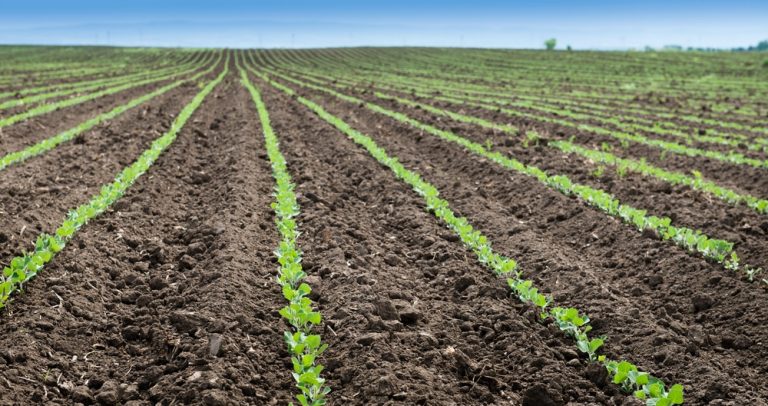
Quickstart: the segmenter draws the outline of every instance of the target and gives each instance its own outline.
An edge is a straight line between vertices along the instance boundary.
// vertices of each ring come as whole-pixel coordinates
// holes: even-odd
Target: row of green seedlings
[[[188,82],[192,82],[212,72],[222,59],[222,55],[219,54],[218,59],[206,69],[188,78],[179,80],[164,86],[152,92],[134,99],[107,112],[100,114],[65,131],[54,136],[50,137],[24,149],[6,154],[5,156],[0,157],[0,171],[10,166],[47,152],[55,148],[59,145],[73,139],[80,134],[135,107],[159,96]]]
[[[737,192],[718,185],[711,181],[704,179],[700,172],[694,170],[693,177],[678,172],[668,171],[641,161],[620,158],[607,151],[598,151],[578,146],[568,141],[549,141],[548,144],[568,153],[575,153],[598,162],[616,166],[619,173],[624,173],[628,170],[657,178],[673,184],[678,184],[688,186],[694,189],[703,191],[723,200],[730,204],[736,204],[743,203],[760,214],[768,214],[768,200]],[[439,108],[423,103],[375,91],[373,95],[382,99],[393,100],[401,104],[416,106],[432,113],[448,117],[455,120],[469,123],[512,134],[519,134],[519,129],[510,125],[491,122],[480,118],[457,113]],[[324,83],[319,80],[314,80],[315,83]],[[352,89],[353,85],[344,87]],[[534,134],[530,137],[540,138]]]
[[[650,112],[645,108],[639,108],[623,105],[618,107],[623,112],[629,112],[637,114],[653,114],[656,118],[673,119],[682,119],[689,122],[747,131],[754,131],[761,132],[762,128],[755,128],[738,123],[721,120],[714,120],[691,115],[681,115],[656,111]],[[595,110],[603,111],[610,116],[610,112],[616,113],[614,106],[606,106],[601,104],[586,102],[582,100],[565,100],[561,97],[548,100],[540,95],[533,96],[523,95],[518,91],[513,93],[516,98],[522,98],[558,107],[563,104],[582,109],[589,109],[589,114],[594,114]],[[510,95],[479,86],[474,87],[482,91],[469,91],[466,84],[456,85],[445,83],[439,83],[440,87],[464,94],[474,94],[478,96],[487,96],[509,100]],[[734,137],[743,140],[749,139],[745,136],[740,134],[730,134],[711,130],[707,132],[721,135],[729,138]],[[428,86],[435,86],[436,81],[429,79],[421,81]],[[647,121],[645,123],[659,123],[639,117],[631,117],[635,120]],[[676,129],[680,125],[672,122],[663,123]],[[722,139],[713,138],[709,140],[718,143],[725,143]],[[755,141],[763,143],[764,139],[760,138]],[[751,149],[759,149],[759,146],[755,145]],[[658,126],[654,125],[651,129],[656,130]],[[705,143],[707,138],[701,138]],[[734,146],[736,144],[728,144]]]
[[[62,58],[49,53],[48,57],[58,62],[54,64],[46,64],[47,68],[42,70],[40,65],[34,66],[20,64],[16,61],[8,61],[8,66],[14,68],[16,72],[0,78],[0,84],[14,84],[27,81],[35,83],[61,79],[68,80],[79,77],[89,77],[110,75],[119,70],[137,66],[151,66],[172,61],[182,52],[175,50],[153,55],[145,50],[137,52],[127,52],[120,55],[115,55],[105,51],[93,52],[81,52],[77,55],[71,55],[70,60],[61,62]]]
[[[650,138],[642,135],[606,129],[598,126],[571,121],[565,119],[533,114],[529,111],[512,110],[508,101],[495,98],[472,96],[458,90],[447,89],[442,86],[419,91],[414,89],[418,87],[411,82],[405,82],[403,78],[397,77],[395,84],[377,85],[381,88],[403,92],[409,92],[416,96],[454,103],[463,104],[488,110],[507,114],[516,117],[533,118],[539,121],[548,122],[591,132],[624,141],[637,143],[661,149],[663,151],[694,157],[705,157],[733,164],[744,165],[761,168],[768,168],[768,160],[751,158],[737,152],[723,152],[703,149],[687,146],[674,142]],[[436,90],[440,94],[434,94]]]
[[[155,77],[105,89],[100,91],[48,104],[43,104],[19,114],[0,119],[0,128],[2,128],[16,123],[36,116],[54,111],[58,109],[79,104],[101,97],[114,94],[129,89],[170,79],[177,76],[181,76],[189,74],[200,68],[195,67],[182,71],[177,71],[173,73],[158,77]]]
[[[320,406],[326,404],[326,397],[330,391],[321,375],[324,367],[317,362],[318,358],[328,346],[321,341],[321,335],[311,333],[313,328],[321,323],[321,314],[313,309],[312,301],[308,296],[311,292],[311,288],[304,280],[306,276],[301,264],[301,252],[295,243],[298,235],[295,218],[299,215],[299,208],[290,174],[287,168],[286,161],[279,148],[278,140],[271,126],[268,112],[259,92],[249,80],[246,72],[240,68],[241,82],[249,91],[256,106],[263,130],[268,158],[271,163],[273,176],[276,182],[275,197],[272,207],[276,215],[275,221],[282,240],[275,252],[280,266],[277,282],[282,288],[282,293],[289,304],[278,311],[291,327],[293,331],[284,331],[284,337],[293,365],[293,377],[300,392],[296,397],[301,406]]]
[[[12,72],[8,72],[0,78],[1,83],[12,83],[22,81],[28,78],[36,80],[45,79],[61,79],[76,76],[83,76],[97,72],[106,73],[115,69],[128,65],[131,61],[125,53],[119,57],[108,52],[82,52],[78,55],[70,55],[66,58],[49,52],[45,57],[50,59],[30,63],[26,63],[3,56],[4,61]]]
[[[1,80],[0,81],[0,85],[12,85],[20,82],[33,81],[41,81],[39,83],[45,83],[45,81],[56,80],[75,77],[86,77],[99,74],[104,74],[115,70],[115,65],[94,67],[89,65],[89,67],[77,67],[69,69],[58,69],[47,72],[37,73],[26,71],[22,74],[17,75],[13,77],[7,77]]]
[[[508,95],[473,84],[463,83],[460,87],[430,78],[417,78],[409,77],[407,83],[408,89],[419,89],[429,91],[436,87],[445,91],[449,91],[464,95],[475,95],[505,97],[503,103],[507,106],[512,106],[537,109],[556,114],[570,115],[568,110],[564,110],[558,106],[554,108],[536,106],[529,100],[510,103]],[[684,137],[690,142],[691,140],[735,146],[739,146],[749,138],[740,134],[727,134],[712,130],[708,132],[716,136],[708,136],[693,134],[689,135],[677,129],[667,130],[660,127],[655,123],[652,127],[644,126],[639,126],[614,119],[597,118],[607,122],[622,127],[630,126],[634,130],[642,130],[668,133],[673,136]],[[374,80],[378,82],[392,80],[396,82],[402,82],[404,78],[395,76],[388,72],[377,72]],[[746,143],[749,150],[765,150],[768,146],[768,139],[757,137],[754,143]],[[303,76],[326,79],[329,75],[322,75],[292,66],[289,70],[296,72]],[[542,103],[539,96],[521,96],[518,91],[514,93],[516,98],[521,97]],[[349,80],[349,76],[356,76],[344,74],[347,79],[336,78],[337,82],[349,84],[359,83]],[[361,77],[357,75],[357,80],[373,81],[374,77],[368,76]],[[477,91],[469,90],[470,86],[481,90]],[[594,115],[594,109],[589,109],[590,115]],[[331,75],[338,76],[338,70]],[[707,124],[719,123],[713,120]],[[542,102],[552,104],[551,100]],[[341,67],[342,71],[350,69]],[[677,123],[669,123],[676,127]],[[599,107],[606,109],[605,105]]]
[[[754,143],[743,139],[735,139],[731,137],[716,135],[714,131],[709,131],[710,135],[703,135],[685,132],[678,129],[670,129],[662,127],[658,122],[650,125],[628,122],[622,117],[622,119],[617,118],[614,113],[607,117],[590,112],[584,113],[564,108],[552,106],[544,106],[528,101],[520,101],[516,102],[506,102],[505,105],[509,107],[521,107],[566,117],[577,120],[595,120],[601,123],[610,124],[621,130],[640,132],[644,131],[656,134],[666,135],[682,139],[686,145],[692,145],[696,142],[707,144],[716,144],[736,148],[744,148],[750,151],[764,152],[768,150],[765,139],[761,138],[756,139]],[[504,103],[499,98],[495,103]]]
[[[524,98],[533,100],[523,100],[512,102],[508,100],[495,99],[495,103],[501,103],[507,107],[527,108],[576,119],[593,119],[616,126],[621,129],[628,129],[634,131],[651,131],[655,133],[664,134],[684,139],[689,146],[694,141],[698,142],[725,145],[732,147],[740,147],[744,144],[749,151],[768,151],[768,140],[761,138],[756,138],[754,143],[748,142],[746,136],[739,134],[726,134],[713,130],[709,130],[710,135],[689,134],[676,128],[664,128],[657,121],[651,126],[632,123],[617,119],[612,115],[605,117],[595,113],[594,109],[589,110],[589,114],[577,113],[571,110],[546,104],[554,104],[550,101],[544,101],[532,96],[522,96]],[[440,83],[439,88],[444,91],[450,91],[464,96],[479,97],[491,100],[490,96],[500,94],[496,93],[489,94],[485,93],[471,92],[464,88],[455,87],[445,83]],[[406,83],[410,89],[419,89],[424,92],[434,89],[425,83],[435,83],[434,79],[424,79],[422,85],[417,84],[410,80]],[[299,69],[291,69],[303,76],[310,76],[314,78],[323,78],[322,75],[313,74]],[[336,78],[337,82],[353,85],[360,83],[347,79]],[[377,76],[376,81],[387,80]],[[520,99],[521,95],[516,93],[515,97]],[[639,118],[633,117],[634,120],[645,120]],[[668,123],[676,127],[677,123]],[[397,79],[402,82],[402,77]],[[577,106],[581,109],[585,106]]]
[[[651,165],[646,162],[620,158],[609,152],[589,149],[569,141],[548,141],[547,145],[555,147],[564,152],[577,154],[593,161],[615,166],[617,173],[635,172],[662,180],[674,185],[684,185],[710,194],[732,205],[743,203],[760,214],[768,214],[768,200],[757,198],[748,194],[742,194],[705,179],[699,171],[694,171],[694,176],[689,176],[682,173],[667,170]],[[650,227],[663,239],[670,239],[692,251],[697,251],[710,258],[724,264],[727,269],[735,271],[741,270],[749,281],[753,282],[763,269],[741,264],[738,254],[732,250],[732,244],[724,241],[717,243],[697,231],[692,234],[688,231],[680,232],[680,228],[671,227],[671,219],[665,218],[656,220],[652,217],[645,219],[629,209],[622,210],[623,206],[610,210],[613,205],[607,204],[600,208],[613,215],[618,214],[625,222],[635,225],[640,232]],[[520,133],[515,127],[506,124],[494,123],[477,117],[464,115],[422,103],[389,95],[375,91],[376,96],[383,99],[393,100],[399,103],[420,108],[431,113],[448,117],[454,120],[473,124],[513,134]],[[555,186],[562,192],[568,194],[575,189],[564,176]],[[486,151],[490,151],[491,146],[485,146]],[[768,284],[768,279],[762,279],[763,283]],[[716,252],[717,256],[712,256],[709,252]],[[534,133],[533,138],[540,138]],[[724,249],[717,249],[721,244]]]
[[[751,131],[762,132],[760,128],[755,128],[739,123],[696,116],[688,114],[676,114],[668,113],[646,106],[640,107],[624,104],[617,105],[607,104],[603,100],[591,101],[582,99],[566,98],[539,94],[534,92],[535,89],[519,90],[512,93],[503,93],[490,88],[468,84],[450,86],[450,84],[445,83],[442,85],[464,93],[508,99],[513,97],[553,106],[560,106],[565,105],[579,109],[589,109],[590,114],[599,111],[605,115],[614,115],[617,111],[622,114],[633,114],[631,120],[651,124],[656,124],[668,128],[680,128],[681,125],[673,121],[660,121],[648,119],[644,115],[650,115],[656,119],[679,119],[694,124],[701,124],[743,131]],[[712,131],[723,136],[745,140],[749,138],[742,134],[725,133],[708,128],[708,132]],[[429,85],[428,80],[423,80],[422,84]],[[473,90],[466,88],[473,85]],[[691,128],[689,123],[685,128]]]
[[[538,121],[552,123],[605,136],[619,140],[640,144],[660,149],[665,153],[671,153],[693,157],[704,157],[732,164],[749,166],[763,169],[768,167],[768,160],[751,158],[737,152],[723,152],[692,147],[669,141],[651,138],[638,134],[612,130],[589,124],[581,123],[577,121],[534,114],[528,111],[521,111],[505,108],[505,102],[494,99],[444,94],[436,95],[417,91],[414,95],[452,103],[463,104],[491,111],[501,112],[511,116],[531,119],[532,118]]]
[[[669,171],[647,163],[643,160],[637,160],[621,158],[605,150],[601,151],[591,149],[575,144],[571,141],[559,140],[550,140],[546,144],[567,153],[576,154],[596,162],[614,166],[619,174],[633,172],[658,179],[674,185],[683,185],[712,195],[732,205],[743,204],[761,214],[768,214],[768,200],[758,198],[748,194],[740,193],[705,179],[699,171],[693,171],[693,177],[679,172]],[[374,95],[379,98],[394,101],[400,104],[420,108],[431,113],[447,117],[457,121],[473,124],[514,135],[520,134],[519,129],[511,125],[492,122],[476,117],[466,115],[443,109],[424,103],[391,95],[376,91]],[[537,140],[541,138],[534,132],[526,140]]]
[[[672,121],[659,121],[658,116],[654,115],[658,120],[635,116],[631,116],[627,114],[649,114],[644,112],[638,113],[628,112],[624,109],[617,111],[609,106],[592,107],[596,104],[580,105],[576,102],[562,102],[571,106],[567,109],[561,109],[557,100],[546,100],[532,96],[526,98],[531,99],[518,106],[523,107],[529,104],[531,108],[555,114],[567,115],[573,118],[594,118],[602,122],[613,124],[623,128],[628,128],[635,131],[647,131],[659,134],[665,134],[684,139],[689,139],[686,143],[690,145],[692,141],[717,144],[754,151],[768,152],[768,139],[760,136],[752,138],[744,134],[727,132],[712,128],[706,128],[706,135],[688,133],[697,129],[690,125],[682,125]],[[739,124],[742,131],[750,131],[753,129]],[[621,119],[614,118],[617,114],[621,115]]]
[[[520,92],[530,91],[535,86],[536,96],[528,96],[540,101],[540,93],[541,87],[537,85],[527,89],[516,87],[505,93],[498,91],[498,83],[493,83],[492,87],[480,85],[480,84],[464,82],[457,84],[445,80],[435,79],[435,75],[428,75],[424,76],[408,76],[408,85],[413,87],[416,82],[421,83],[434,87],[436,83],[444,87],[451,87],[462,94],[475,93],[501,97],[509,100],[511,93],[518,97],[527,97]],[[747,127],[742,124],[728,122],[721,119],[717,120],[699,117],[694,115],[682,115],[667,113],[654,110],[653,114],[666,118],[681,118],[691,122],[741,130],[764,132],[768,129]],[[362,61],[358,60],[353,67],[357,71],[361,65],[370,66],[368,76],[357,79],[369,81],[374,80],[385,80],[393,75],[391,71],[382,70],[381,64],[370,63],[370,57]],[[324,76],[335,76],[341,71],[345,72],[345,77],[349,77],[350,66],[341,64],[338,58],[333,60],[328,60],[325,66],[320,67],[332,69]],[[569,102],[580,105],[588,105],[600,109],[606,109],[606,105],[593,103],[589,105],[589,100],[580,98]],[[625,105],[630,100],[625,100],[620,108],[643,114],[648,113],[648,105],[641,109]],[[593,98],[601,103],[605,102],[605,94],[592,94]],[[569,94],[573,97],[584,95],[583,92],[574,91]],[[290,68],[297,68],[295,63],[289,62]],[[520,77],[514,81],[516,85],[520,84]],[[561,95],[557,98],[558,102],[563,101]],[[351,57],[346,59],[354,61],[355,57]],[[430,60],[429,64],[434,66],[434,61]],[[306,60],[299,59],[299,62],[306,62]],[[316,63],[310,66],[317,67]],[[313,62],[318,59],[313,58]],[[402,67],[402,63],[397,66]],[[402,81],[402,77],[397,78]]]
[[[640,231],[648,230],[656,233],[660,239],[669,240],[691,252],[697,252],[706,258],[721,264],[727,269],[735,271],[741,269],[748,273],[760,272],[748,266],[740,266],[739,257],[733,249],[733,243],[725,240],[711,238],[700,231],[684,227],[673,226],[669,217],[646,216],[647,211],[623,204],[616,198],[605,191],[573,182],[566,175],[550,175],[537,167],[525,164],[515,159],[508,157],[497,151],[492,151],[482,145],[448,131],[442,130],[419,121],[398,112],[392,111],[361,99],[342,94],[330,89],[310,84],[269,70],[276,76],[293,83],[329,94],[351,103],[362,105],[371,110],[412,126],[427,133],[460,145],[469,151],[486,158],[504,167],[537,179],[542,183],[566,195],[576,195],[588,204],[635,227]]]
[[[82,80],[61,83],[47,84],[41,86],[29,87],[0,93],[0,99],[10,98],[10,100],[3,101],[1,105],[4,109],[12,104],[27,104],[36,101],[35,97],[44,97],[49,98],[67,94],[72,92],[83,91],[95,85],[108,85],[111,83],[121,81],[131,77],[138,77],[141,75],[150,75],[166,71],[171,68],[175,67],[181,69],[191,65],[200,65],[204,60],[209,58],[209,53],[198,53],[196,54],[188,54],[178,60],[174,60],[168,61],[153,67],[140,65],[134,66],[124,70],[107,75],[89,78]]]
[[[12,91],[0,92],[0,99],[4,99],[10,97],[17,98],[21,96],[27,96],[52,91],[83,87],[95,83],[116,78],[135,73],[137,71],[147,70],[150,67],[135,63],[130,66],[130,69],[125,69],[120,72],[118,77],[115,74],[115,69],[113,69],[107,74],[76,81],[51,84],[45,84],[40,86],[28,87]],[[165,62],[161,65],[157,65],[160,69],[170,66],[183,66],[192,63],[199,63],[198,59],[204,58],[207,52],[203,53],[190,53],[177,60],[172,60]]]
[[[523,279],[522,272],[518,270],[516,261],[494,252],[486,236],[474,229],[466,218],[457,216],[450,207],[449,202],[439,197],[439,192],[434,186],[422,179],[418,173],[407,169],[395,157],[391,157],[369,137],[354,129],[341,119],[329,113],[319,105],[299,95],[296,99],[306,106],[321,118],[335,127],[365,149],[379,162],[393,171],[396,177],[407,183],[420,195],[424,198],[427,209],[458,235],[461,240],[478,258],[479,262],[489,268],[498,276],[507,278],[507,283],[522,302],[537,306],[542,321],[551,320],[567,335],[575,340],[578,349],[585,354],[591,362],[599,362],[605,366],[614,382],[623,389],[640,399],[646,400],[648,405],[665,406],[682,404],[684,399],[682,384],[675,384],[668,388],[663,381],[645,372],[640,371],[635,365],[627,361],[615,361],[597,353],[604,343],[605,338],[590,338],[589,318],[574,308],[550,307],[552,299],[540,293],[531,280]],[[271,80],[267,76],[263,76],[271,85],[289,95],[296,96],[295,91]]]
[[[143,79],[151,79],[164,76],[170,73],[175,73],[181,70],[199,66],[199,63],[190,62],[177,65],[155,70],[147,70],[136,73],[115,77],[111,77],[94,81],[90,81],[78,86],[72,86],[64,89],[60,89],[50,92],[9,100],[4,102],[0,102],[0,110],[8,109],[13,107],[40,102],[53,98],[91,91],[106,86],[116,86],[134,82]]]
[[[118,174],[113,182],[102,186],[100,193],[92,197],[90,201],[68,212],[65,219],[52,236],[44,233],[37,237],[34,250],[13,258],[8,266],[4,268],[0,284],[0,309],[6,306],[13,293],[23,288],[24,283],[34,278],[75,235],[87,223],[104,212],[125,193],[128,188],[141,176],[145,173],[158,158],[175,140],[178,133],[210,92],[222,81],[228,70],[226,66],[220,75],[209,83],[183,108],[166,133],[154,140],[150,147],[142,153],[136,161]]]

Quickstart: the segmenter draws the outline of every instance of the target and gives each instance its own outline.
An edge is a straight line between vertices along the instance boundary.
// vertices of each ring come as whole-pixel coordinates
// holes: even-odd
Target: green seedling
[[[604,176],[606,167],[599,165],[596,169],[592,171],[592,175],[597,178],[600,178]]]

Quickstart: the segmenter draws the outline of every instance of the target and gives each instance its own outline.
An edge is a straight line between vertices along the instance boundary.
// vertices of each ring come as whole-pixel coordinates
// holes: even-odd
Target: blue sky
[[[684,46],[731,47],[751,45],[768,38],[768,1],[651,0],[630,2],[541,0],[537,1],[404,1],[400,0],[378,1],[264,1],[132,0],[70,1],[0,0],[0,43],[133,45],[148,46],[232,47],[307,47],[404,45],[539,48],[547,37],[556,37],[560,46],[569,44],[578,49],[618,49],[679,44]]]

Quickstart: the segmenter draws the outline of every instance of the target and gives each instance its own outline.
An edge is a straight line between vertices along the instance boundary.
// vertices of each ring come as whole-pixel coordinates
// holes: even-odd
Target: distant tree
[[[746,48],[742,47],[735,48],[731,49],[731,51],[738,52],[755,52],[768,51],[768,40],[764,40],[759,42],[756,46],[750,46]]]
[[[569,45],[567,45],[566,50],[568,51],[572,51],[572,47]]]
[[[545,44],[546,50],[554,50],[556,46],[556,39],[554,38],[549,38],[551,39],[547,39],[544,43]]]

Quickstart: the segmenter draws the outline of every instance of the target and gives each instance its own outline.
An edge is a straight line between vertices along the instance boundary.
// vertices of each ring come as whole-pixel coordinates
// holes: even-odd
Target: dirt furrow
[[[502,112],[493,112],[483,109],[430,100],[422,101],[439,107],[490,120],[496,122],[511,124],[525,131],[534,129],[546,138],[567,140],[574,136],[574,142],[594,148],[601,148],[604,143],[612,146],[615,154],[625,158],[636,159],[644,158],[650,163],[667,169],[689,173],[693,169],[698,170],[706,177],[710,178],[730,188],[747,191],[761,197],[768,196],[768,182],[767,169],[729,163],[704,157],[690,157],[669,152],[665,154],[662,149],[629,142],[629,148],[622,148],[619,141],[611,137],[578,130],[571,127],[548,123],[532,118],[513,117]]]
[[[166,80],[133,88],[114,94],[101,97],[71,106],[58,109],[54,111],[37,116],[0,129],[0,156],[22,149],[42,140],[51,137],[76,126],[81,123],[102,113],[107,112],[133,99],[153,91],[172,82],[174,80]],[[194,87],[194,84],[183,84],[182,88]],[[0,116],[7,117],[11,115],[4,112]],[[133,109],[126,113],[130,115]]]
[[[169,128],[175,116],[195,95],[195,86],[188,85],[174,90],[94,128],[44,154],[11,166],[0,172],[0,247],[0,263],[7,264],[12,257],[32,248],[35,236],[41,232],[52,232],[63,220],[68,210],[87,201],[104,184],[111,181],[120,170],[135,160],[152,142]]]
[[[305,107],[267,87],[264,96],[301,198],[300,244],[305,254],[305,267],[327,327],[322,336],[330,345],[324,360],[334,403],[343,404],[393,403],[398,404],[539,404],[552,400],[557,404],[573,401],[621,404],[624,398],[609,386],[600,387],[600,373],[577,358],[571,342],[549,326],[539,324],[530,309],[509,297],[507,286],[480,265],[471,253],[425,209],[419,197],[346,137],[310,113]]]
[[[768,300],[765,293],[723,271],[721,267],[686,253],[676,246],[644,236],[608,217],[529,178],[504,169],[464,151],[459,147],[367,110],[315,92],[307,92],[316,100],[376,140],[407,165],[418,170],[441,190],[446,199],[490,237],[500,251],[520,260],[525,270],[560,303],[577,306],[592,315],[596,334],[609,336],[608,352],[632,360],[669,381],[686,384],[690,404],[699,404],[718,399],[759,402],[768,395],[760,383],[766,368],[764,343],[768,341],[760,327]]]
[[[286,403],[294,390],[282,339],[282,324],[277,312],[283,300],[273,278],[277,269],[271,254],[278,239],[270,209],[272,181],[263,146],[258,120],[235,76],[231,75],[208,98],[168,151],[110,212],[87,226],[47,269],[45,277],[32,282],[27,293],[16,299],[10,312],[3,315],[7,329],[2,338],[6,367],[0,375],[14,386],[2,400],[22,404],[45,401],[114,404],[258,404]]]
[[[491,143],[493,149],[503,152],[527,164],[534,165],[552,174],[565,174],[573,181],[606,191],[616,196],[621,201],[634,207],[650,210],[649,214],[660,216],[669,216],[675,224],[701,230],[709,236],[733,242],[744,263],[768,270],[768,218],[743,205],[733,206],[707,194],[682,186],[673,186],[665,182],[630,172],[621,177],[610,167],[602,167],[576,155],[567,155],[553,147],[549,148],[531,141],[527,147],[523,145],[524,135],[515,135],[453,120],[446,117],[436,116],[421,109],[410,107],[388,100],[355,94],[394,111],[398,111],[443,130],[450,131],[481,144]]]

